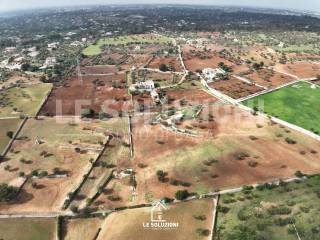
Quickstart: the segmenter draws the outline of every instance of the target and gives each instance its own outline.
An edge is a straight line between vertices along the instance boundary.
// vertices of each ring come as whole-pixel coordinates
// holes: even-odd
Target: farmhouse
[[[146,80],[148,81],[139,82],[135,85],[136,87],[136,88],[140,89],[151,90],[155,88],[154,82],[151,80]]]
[[[225,71],[220,68],[213,69],[211,68],[206,68],[202,70],[202,75],[203,73],[204,77],[207,81],[209,83],[213,81],[218,78],[219,78],[219,74],[221,77],[221,75],[225,75],[226,73]]]

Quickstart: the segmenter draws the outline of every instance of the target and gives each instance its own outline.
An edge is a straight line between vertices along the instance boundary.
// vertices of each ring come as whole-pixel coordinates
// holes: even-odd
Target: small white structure
[[[52,50],[57,48],[59,44],[59,42],[52,42],[54,43],[49,43],[48,46],[48,50]]]
[[[213,69],[211,68],[206,68],[202,70],[202,75],[203,73],[204,77],[208,83],[209,83],[215,80],[216,79],[218,74],[224,74],[222,75],[226,74],[226,72],[220,68]]]
[[[153,90],[155,87],[154,82],[151,80],[146,80],[148,81],[139,82],[135,85],[137,89],[138,87],[138,89]]]
[[[55,57],[50,57],[46,58],[44,65],[39,69],[45,69],[50,67],[54,67],[54,66],[56,63],[57,62]]]

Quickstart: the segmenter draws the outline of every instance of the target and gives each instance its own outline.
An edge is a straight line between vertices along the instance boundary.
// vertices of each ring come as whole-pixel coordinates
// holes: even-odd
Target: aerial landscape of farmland
[[[42,3],[43,9],[8,11],[0,10],[0,240],[233,240],[320,240],[320,106],[320,16],[317,12],[271,8],[253,8],[185,5],[118,5],[50,7]]]

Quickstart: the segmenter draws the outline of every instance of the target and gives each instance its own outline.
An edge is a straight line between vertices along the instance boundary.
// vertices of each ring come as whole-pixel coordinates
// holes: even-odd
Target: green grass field
[[[320,210],[320,193],[319,189],[320,183],[320,176],[314,176],[303,182],[284,183],[279,186],[268,187],[264,186],[257,189],[243,191],[239,193],[220,196],[218,211],[217,231],[216,233],[217,239],[226,240],[254,240],[258,239],[279,240],[296,240],[297,236],[293,224],[294,222],[301,239],[320,239],[320,225],[319,227],[320,218],[319,214]]]
[[[22,115],[34,116],[37,112],[43,100],[50,90],[52,86],[51,84],[34,84],[36,85],[31,85],[16,87],[7,90],[0,93],[0,117],[18,117]]]
[[[15,133],[19,125],[22,121],[21,119],[1,119],[0,122],[0,155],[4,150],[6,146],[7,146],[11,139],[7,135],[8,132],[11,131],[14,133]]]
[[[247,100],[241,103],[249,107],[258,107],[259,110],[264,112],[269,115],[279,118],[288,122],[296,125],[319,134],[320,132],[320,88],[311,88],[311,84],[305,82],[301,82],[280,89],[271,93],[265,94],[252,99]]]
[[[0,219],[0,239],[9,240],[53,240],[57,238],[55,238],[56,226],[56,219],[37,219],[24,218],[20,219]]]
[[[148,37],[140,36],[136,36],[132,35],[134,36],[126,36],[111,38],[101,39],[96,42],[96,43],[91,45],[84,49],[82,53],[87,56],[92,56],[97,55],[101,53],[101,47],[105,45],[117,45],[138,44],[157,44],[155,43],[162,44],[166,44],[172,41],[171,40],[171,39],[167,37],[157,36]]]

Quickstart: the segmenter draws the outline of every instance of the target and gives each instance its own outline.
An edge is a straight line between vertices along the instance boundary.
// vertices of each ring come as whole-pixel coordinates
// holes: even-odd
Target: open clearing
[[[295,223],[296,230],[302,239],[320,239],[320,234],[318,230],[320,220],[318,212],[320,211],[319,205],[320,203],[319,192],[320,176],[318,175],[301,182],[285,184],[276,187],[272,186],[262,187],[255,190],[247,190],[240,193],[224,195],[220,198],[218,210],[217,232],[215,234],[221,239],[225,240],[244,239],[293,240],[297,240],[296,232],[292,223]]]
[[[288,86],[267,94],[261,95],[257,97],[243,102],[244,105],[251,107],[257,107],[260,111],[272,116],[277,117],[288,122],[299,126],[319,134],[320,132],[320,87],[313,88],[311,84],[304,82],[300,82],[295,84]]]
[[[213,203],[212,199],[205,199],[199,200],[179,203],[168,206],[168,210],[163,210],[163,218],[168,222],[179,223],[178,228],[168,229],[148,229],[143,227],[143,223],[151,222],[150,216],[151,208],[146,208],[127,210],[109,215],[102,226],[102,230],[97,240],[113,240],[128,239],[132,240],[151,239],[157,240],[170,239],[180,240],[191,239],[196,240],[198,239],[209,240],[211,229],[212,219]],[[196,231],[199,228],[206,230],[206,235],[202,236],[199,236]],[[202,216],[204,220],[197,220],[196,216]]]
[[[96,218],[79,218],[77,219],[66,219],[64,222],[63,230],[64,236],[63,240],[89,240],[94,239],[94,238],[99,230],[100,226],[104,223],[104,219]]]
[[[320,74],[320,64],[309,62],[294,62],[296,63],[279,64],[275,66],[275,70],[277,70],[294,75],[300,78],[310,78],[315,77]]]
[[[317,141],[304,135],[270,122],[270,121],[234,107],[226,105],[227,106],[214,106],[204,109],[202,114],[197,119],[185,121],[176,127],[184,127],[197,133],[198,137],[191,137],[164,129],[158,125],[149,125],[150,119],[133,118],[134,160],[136,173],[138,198],[138,202],[151,202],[164,196],[173,197],[175,192],[182,188],[201,194],[213,191],[220,188],[235,187],[245,184],[262,182],[278,178],[292,177],[296,170],[301,170],[307,173],[316,173],[320,168],[319,154],[320,147]],[[165,182],[158,181],[156,173],[159,169],[167,173]],[[287,144],[286,138],[294,139],[297,144]],[[178,184],[172,184],[174,180],[178,180]],[[144,167],[139,167],[142,163]]]
[[[106,139],[106,134],[105,129],[100,127],[100,121],[76,122],[66,119],[64,123],[54,118],[39,119],[41,120],[29,119],[18,136],[6,158],[0,165],[0,169],[2,178],[2,182],[11,183],[19,180],[19,173],[30,174],[36,177],[30,179],[24,186],[21,192],[16,199],[8,204],[1,204],[0,209],[13,212],[21,211],[26,212],[36,210],[46,212],[59,210],[68,193],[74,189],[91,166],[90,159],[94,159],[100,152]]]
[[[42,218],[38,219],[22,218],[17,219],[0,219],[0,239],[7,240],[55,240],[56,230],[56,219],[48,219]]]
[[[52,86],[51,84],[36,84],[32,85],[22,85],[19,87],[14,87],[9,89],[5,91],[0,91],[0,117],[18,117],[21,115],[34,116],[37,112],[43,100],[50,90]]]
[[[173,41],[169,38],[162,36],[157,36],[149,34],[147,35],[138,35],[122,36],[118,37],[101,39],[96,42],[96,43],[89,46],[83,50],[83,54],[88,56],[92,56],[97,55],[101,53],[101,47],[105,46],[106,45],[118,45],[139,44],[152,44],[156,43],[161,44],[168,44]]]
[[[11,139],[11,138],[7,136],[7,133],[11,131],[14,134],[18,128],[18,127],[22,121],[21,119],[0,119],[0,155],[4,150],[6,146],[7,146]]]
[[[228,80],[221,80],[213,82],[208,84],[211,88],[215,89],[227,95],[232,98],[237,99],[242,98],[261,91],[263,90],[263,88],[250,84],[247,83],[237,79],[234,77],[232,77]]]

